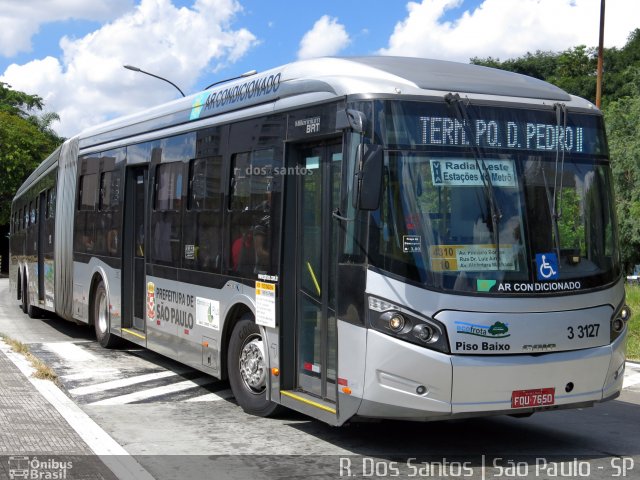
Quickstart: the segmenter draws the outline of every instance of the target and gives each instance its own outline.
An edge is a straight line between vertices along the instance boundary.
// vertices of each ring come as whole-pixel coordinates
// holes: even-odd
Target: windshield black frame
[[[374,140],[385,147],[385,178],[382,207],[371,215],[369,237],[369,265],[426,288],[456,293],[521,295],[525,294],[558,293],[604,287],[619,279],[621,274],[611,176],[602,116],[568,112],[568,124],[573,130],[572,146],[560,133],[562,127],[556,127],[556,148],[549,148],[555,116],[552,110],[508,107],[474,106],[470,119],[499,126],[543,125],[537,130],[544,138],[530,139],[530,146],[537,145],[542,148],[519,148],[513,138],[508,148],[501,144],[507,137],[496,132],[491,146],[486,140],[479,148],[484,165],[480,167],[460,129],[458,143],[443,146],[443,142],[426,129],[423,118],[437,117],[442,126],[447,118],[447,105],[429,102],[379,101],[375,103]],[[469,198],[478,199],[468,204],[466,216],[475,216],[487,231],[487,242],[481,242],[476,234],[469,244],[452,235],[444,243],[427,238],[432,233],[417,221],[421,207],[412,207],[414,218],[392,219],[388,210],[394,209],[402,214],[410,212],[409,203],[418,204],[416,190],[434,188],[431,167],[422,167],[420,185],[412,184],[412,194],[404,194],[400,184],[410,179],[402,170],[427,159],[429,163],[448,160],[449,164],[469,175],[476,169],[495,169],[502,162],[504,172],[516,174],[517,182],[492,185],[492,194],[503,213],[495,226],[491,223],[486,186],[453,184]],[[438,271],[434,257],[438,247],[458,247],[452,255],[475,253],[482,247],[481,268],[477,270]],[[390,257],[382,244],[388,241],[390,232],[403,238],[395,238],[395,250],[404,249],[403,254]],[[557,201],[559,236],[554,233],[552,197]],[[452,212],[428,211],[425,224]],[[542,265],[542,273],[558,270],[557,275],[544,278],[538,273]],[[564,163],[559,165],[558,152],[564,148]],[[502,233],[510,229],[517,233],[510,237]],[[402,256],[419,259],[402,262]],[[442,195],[443,186],[438,186],[438,195]],[[443,228],[433,228],[441,236]],[[604,234],[596,235],[602,225]],[[497,269],[498,260],[503,269]]]

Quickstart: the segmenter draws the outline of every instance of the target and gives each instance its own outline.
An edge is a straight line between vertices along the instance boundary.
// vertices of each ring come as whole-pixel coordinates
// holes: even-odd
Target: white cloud
[[[379,54],[439,58],[466,62],[472,57],[511,58],[539,50],[561,51],[577,45],[598,46],[600,0],[485,0],[473,11],[467,10],[456,20],[451,22],[442,20],[446,11],[464,5],[463,0],[422,0],[420,4],[412,1],[407,4],[408,16],[396,25],[387,47],[380,50]],[[605,46],[623,46],[630,32],[640,26],[640,1],[610,0],[606,3],[605,28]]]
[[[133,6],[133,0],[0,0],[0,55],[11,57],[18,53],[31,50],[31,37],[37,33],[42,24],[71,19],[102,21],[109,20],[117,17]]]
[[[343,25],[339,23],[337,19],[324,15],[313,25],[312,29],[305,33],[300,43],[300,47],[298,51],[298,58],[303,59],[335,55],[347,46],[351,40]]]
[[[176,98],[179,94],[173,87],[149,76],[124,70],[122,65],[131,64],[155,74],[167,77],[188,94],[200,75],[207,70],[212,71],[240,58],[257,42],[255,36],[246,29],[233,30],[229,25],[241,8],[236,0],[196,0],[190,8],[176,8],[170,0],[142,0],[136,8],[80,39],[63,38],[60,43],[63,53],[62,60],[51,57],[34,60],[23,65],[11,64],[0,78],[16,89],[40,95],[44,99],[46,107],[60,114],[61,123],[56,125],[59,134],[70,137],[85,128],[119,115],[129,113]]]

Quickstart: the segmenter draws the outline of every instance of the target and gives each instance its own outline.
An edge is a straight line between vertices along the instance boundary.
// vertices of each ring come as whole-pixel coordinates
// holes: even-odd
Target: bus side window
[[[250,152],[238,153],[232,156],[229,205],[231,230],[230,249],[227,253],[229,269],[237,274],[252,277],[259,273],[275,274],[273,263],[273,250],[277,249],[278,239],[274,237],[272,227],[274,219],[279,222],[278,213],[279,200],[273,197],[280,194],[279,182],[276,181],[274,173],[280,165],[280,160],[276,160],[275,149],[265,149]]]
[[[111,180],[112,172],[104,172],[101,174],[99,194],[98,209],[100,211],[105,211],[110,210],[111,188]]]
[[[120,171],[107,171],[101,173],[98,204],[98,219],[97,226],[98,230],[96,238],[96,252],[105,255],[113,256],[119,254],[118,229],[120,221],[119,208],[119,185]]]
[[[95,223],[96,193],[98,189],[98,174],[87,174],[81,176],[79,180],[78,205],[78,210],[76,218],[75,250],[81,252],[93,252],[95,240]]]
[[[47,210],[49,218],[55,218],[56,204],[56,187],[54,186],[49,190],[48,199],[48,206]]]
[[[156,263],[177,267],[180,267],[181,216],[182,202],[183,168],[183,163],[179,161],[157,165],[155,175],[155,194],[151,225],[151,260]]]
[[[186,268],[192,268],[204,271],[219,271],[221,262],[221,239],[222,217],[221,213],[222,197],[221,172],[222,168],[222,156],[213,156],[192,160],[189,165],[188,200],[183,233],[185,251],[183,260]]]
[[[50,187],[46,192],[46,197],[45,214],[45,218],[47,219],[51,218],[50,215],[50,201],[51,193],[52,189]]]

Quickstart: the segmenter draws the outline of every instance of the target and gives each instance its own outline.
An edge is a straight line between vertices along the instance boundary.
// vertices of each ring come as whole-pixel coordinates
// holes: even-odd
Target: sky
[[[561,51],[578,45],[597,46],[601,0],[324,0],[320,1],[286,0],[0,0],[0,80],[19,90],[43,97],[46,111],[56,111],[62,119],[52,126],[62,136],[70,137],[89,127],[110,119],[178,98],[181,94],[168,83],[122,68],[126,63],[169,79],[187,94],[196,93],[215,81],[236,76],[253,69],[261,71],[301,59],[325,56],[394,55],[433,58],[465,62],[474,57],[514,58],[535,51]],[[608,0],[606,4],[605,47],[623,47],[631,31],[640,27],[640,0]]]

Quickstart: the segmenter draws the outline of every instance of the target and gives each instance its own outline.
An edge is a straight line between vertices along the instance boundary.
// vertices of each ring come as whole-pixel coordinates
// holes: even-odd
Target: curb
[[[68,397],[52,382],[48,380],[37,379],[32,376],[35,370],[30,363],[24,356],[13,351],[10,346],[0,339],[0,350],[21,372],[37,390],[60,414],[87,445],[113,473],[119,480],[154,480],[153,476],[146,470],[119,444]]]

